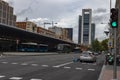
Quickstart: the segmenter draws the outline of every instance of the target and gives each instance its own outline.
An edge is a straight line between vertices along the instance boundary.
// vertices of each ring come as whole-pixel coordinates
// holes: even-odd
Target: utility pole
[[[118,25],[117,20],[118,17],[116,17],[115,13],[115,11],[118,16],[118,13],[117,12],[114,7],[114,9],[111,8],[112,6],[112,0],[110,0],[110,25],[111,23],[110,28],[110,30],[111,30],[115,31],[112,33],[112,31],[110,31],[110,39],[112,38],[112,35],[114,32],[114,37],[113,35],[114,41],[114,52],[113,50],[114,59],[113,72],[113,79],[111,80],[117,80],[117,71],[116,58],[116,51],[117,53],[116,48],[117,48],[116,45],[116,39],[117,41],[116,35],[116,31],[118,26],[117,23]]]

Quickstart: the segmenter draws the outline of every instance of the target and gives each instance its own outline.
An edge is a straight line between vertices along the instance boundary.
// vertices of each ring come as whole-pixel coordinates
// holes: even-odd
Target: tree
[[[104,51],[108,50],[108,39],[106,39],[102,41],[101,44]]]
[[[103,50],[102,49],[102,47],[99,41],[97,40],[99,39],[95,39],[92,43],[91,47],[92,45],[92,50],[96,52]]]

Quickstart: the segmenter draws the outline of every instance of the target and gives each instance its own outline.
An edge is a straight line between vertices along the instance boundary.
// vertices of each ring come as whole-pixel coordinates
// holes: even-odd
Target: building
[[[95,24],[93,22],[91,25],[91,41],[92,43],[95,39]]]
[[[82,16],[83,17],[79,16],[79,38],[78,41],[79,39],[79,44],[86,45],[87,46],[91,45],[91,29],[92,15],[92,9],[83,9],[82,12]]]
[[[35,23],[28,21],[26,22],[16,22],[16,27],[23,29],[27,30],[25,31],[36,32],[37,34],[37,25]]]
[[[66,29],[59,27],[53,26],[55,27],[49,27],[49,30],[53,32],[55,32],[55,33],[57,37],[55,38],[64,39],[62,40],[67,40],[68,39],[67,36],[68,33]]]
[[[12,26],[16,26],[16,15],[13,14],[13,7],[9,6],[10,5],[6,2],[2,0],[0,0],[0,23],[3,24],[4,24]]]
[[[67,36],[69,40],[73,41],[73,28],[63,28],[66,29],[68,32]]]
[[[40,34],[45,35],[51,37],[56,38],[56,36],[55,32],[51,31],[41,27],[37,27],[37,33]]]
[[[120,24],[118,23],[117,34],[117,42],[116,40],[117,44],[117,46],[116,44],[117,48],[116,50],[118,51],[116,52],[120,54]],[[120,0],[116,0],[116,4],[115,8],[119,9],[118,10],[118,22],[119,22],[120,22]]]
[[[83,16],[79,15],[78,26],[78,44],[81,44],[81,33],[82,29],[81,31],[82,27],[82,17]]]

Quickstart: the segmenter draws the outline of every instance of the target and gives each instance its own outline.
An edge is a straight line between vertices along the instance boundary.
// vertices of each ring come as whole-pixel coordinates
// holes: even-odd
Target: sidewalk
[[[98,80],[113,80],[113,65],[104,65],[101,72],[100,76]],[[117,80],[120,80],[120,66],[117,66]]]

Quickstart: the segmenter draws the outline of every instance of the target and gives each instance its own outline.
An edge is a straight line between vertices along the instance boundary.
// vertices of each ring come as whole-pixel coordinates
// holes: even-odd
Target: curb
[[[38,56],[51,55],[57,55],[59,53],[28,53],[16,52],[18,53],[12,52],[7,52],[9,53],[5,52],[4,51],[3,55],[8,56]]]
[[[100,75],[98,79],[98,80],[102,80],[103,74],[106,66],[104,65],[103,65]]]

